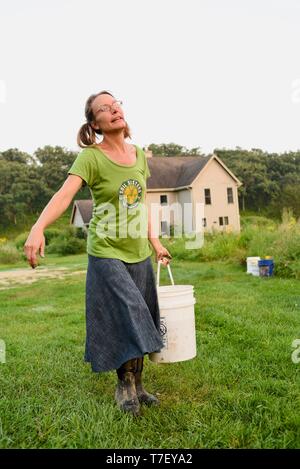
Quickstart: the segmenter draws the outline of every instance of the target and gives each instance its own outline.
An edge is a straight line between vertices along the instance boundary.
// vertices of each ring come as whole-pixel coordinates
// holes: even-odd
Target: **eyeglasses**
[[[123,104],[123,102],[119,100],[117,100],[111,105],[106,104],[99,107],[96,113],[97,115],[100,112],[106,112],[110,111],[114,108],[120,108]]]

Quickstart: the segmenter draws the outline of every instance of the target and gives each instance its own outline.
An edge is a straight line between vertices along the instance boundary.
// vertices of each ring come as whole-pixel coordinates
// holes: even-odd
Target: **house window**
[[[208,188],[206,189],[204,189],[205,195],[205,203],[206,205],[211,204],[211,196],[210,189]]]
[[[207,226],[206,218],[202,218],[202,226],[205,227]]]
[[[233,203],[233,189],[230,187],[228,187],[227,190],[227,199],[228,203]]]
[[[167,195],[160,195],[160,204],[162,205],[166,205],[168,203],[167,199]]]
[[[229,223],[229,221],[228,216],[224,216],[226,217],[219,217],[219,225],[221,226],[230,224]]]

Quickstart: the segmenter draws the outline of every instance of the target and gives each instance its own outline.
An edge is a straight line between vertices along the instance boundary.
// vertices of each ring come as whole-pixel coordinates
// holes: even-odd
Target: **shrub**
[[[70,254],[78,254],[86,251],[86,240],[75,236],[78,235],[78,229],[75,227],[70,225],[62,231],[60,232],[59,236],[56,236],[51,242],[47,249],[47,253],[54,253],[59,254],[62,256]]]
[[[250,216],[245,216],[241,217],[241,229],[245,228],[249,226],[260,228],[265,228],[269,227],[276,228],[277,223],[273,220],[263,216],[252,215]]]
[[[83,229],[79,227],[76,227],[72,225],[68,225],[62,230],[52,229],[47,231],[50,231],[50,235],[53,237],[58,237],[65,238],[74,237],[80,239],[86,239],[86,235]]]
[[[14,244],[17,249],[23,249],[25,243],[28,237],[29,233],[29,230],[28,232],[24,232],[18,235],[14,240]]]
[[[237,243],[238,247],[245,249],[247,249],[249,246],[256,232],[255,228],[249,225],[250,226],[247,226],[243,229],[242,230],[238,238]]]
[[[292,263],[289,261],[283,260],[285,261],[280,260],[276,260],[274,268],[274,275],[275,275],[282,278],[292,278],[296,277],[295,273],[292,267]]]
[[[85,252],[86,248],[86,244],[84,240],[81,240],[77,238],[56,238],[50,245],[47,250],[48,253],[54,253],[62,255],[65,255],[81,253]]]
[[[47,247],[50,243],[51,243],[51,241],[62,234],[63,234],[64,230],[62,230],[55,228],[48,228],[44,230],[45,242]],[[28,232],[24,232],[20,234],[15,238],[14,243],[18,250],[19,249],[23,248],[25,243],[27,239],[30,232],[29,230]]]
[[[56,238],[62,234],[63,232],[63,230],[56,228],[46,228],[44,231],[45,240],[46,246],[50,244],[52,240]]]
[[[86,240],[87,238],[87,232],[81,228],[79,227],[75,227],[75,237],[79,239],[83,239]]]
[[[84,231],[80,228],[69,225],[64,229],[52,228],[48,228],[44,230],[45,240],[47,248],[47,253],[56,253],[62,255],[73,254],[85,252],[86,244],[86,235]],[[30,231],[19,234],[14,241],[15,246],[20,252],[21,248],[23,253],[23,248]]]
[[[22,258],[21,254],[20,253],[17,249],[14,244],[10,243],[6,242],[8,243],[1,243],[0,246],[0,263],[7,264],[11,264],[19,262]]]

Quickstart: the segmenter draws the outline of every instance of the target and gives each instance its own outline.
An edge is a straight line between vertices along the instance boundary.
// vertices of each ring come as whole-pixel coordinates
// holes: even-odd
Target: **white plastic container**
[[[194,289],[193,285],[175,285],[169,263],[167,266],[172,285],[164,286],[159,286],[160,264],[159,260],[157,274],[157,289],[160,312],[160,330],[162,338],[165,347],[158,353],[153,352],[149,354],[149,359],[154,362],[159,363],[168,363],[184,361],[194,358],[197,354],[196,347],[195,315],[194,308],[196,301],[194,297]]]
[[[259,269],[258,262],[260,259],[260,257],[247,257],[247,273],[255,276],[259,276]]]

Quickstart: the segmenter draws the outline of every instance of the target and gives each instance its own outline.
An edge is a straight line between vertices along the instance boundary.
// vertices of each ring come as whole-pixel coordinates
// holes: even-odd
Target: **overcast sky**
[[[207,154],[217,147],[233,148],[237,146],[281,152],[300,148],[300,1],[294,0],[31,0],[0,0],[0,151],[15,147],[30,153],[45,145],[60,145],[79,152],[76,142],[77,131],[84,122],[84,104],[90,94],[106,89],[124,102],[125,117],[132,131],[132,142],[142,146],[152,143],[176,143],[190,148],[198,146]]]

